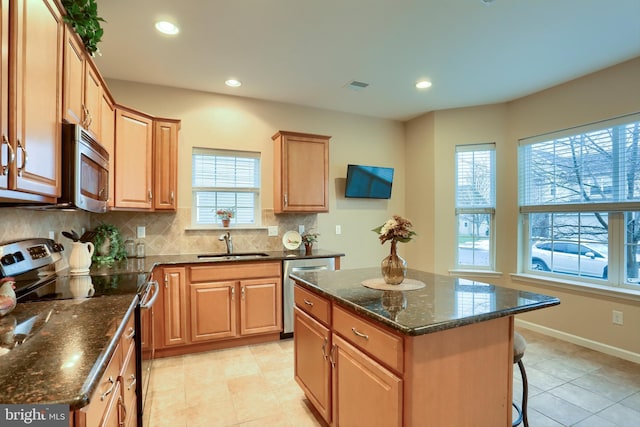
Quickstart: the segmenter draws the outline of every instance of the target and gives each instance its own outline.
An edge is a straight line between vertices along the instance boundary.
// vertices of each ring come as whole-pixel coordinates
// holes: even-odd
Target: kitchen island
[[[296,379],[324,420],[333,425],[435,426],[511,426],[511,414],[514,315],[560,304],[557,298],[492,285],[485,283],[409,270],[408,280],[424,283],[424,288],[406,291],[370,289],[361,283],[381,276],[378,268],[291,274],[296,283],[296,314],[294,335]]]

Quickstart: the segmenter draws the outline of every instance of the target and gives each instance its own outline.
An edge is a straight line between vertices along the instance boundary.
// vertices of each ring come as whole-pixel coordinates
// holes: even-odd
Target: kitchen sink
[[[245,252],[247,253],[217,254],[203,254],[197,255],[198,259],[227,260],[253,259],[270,256],[269,254],[261,252]]]

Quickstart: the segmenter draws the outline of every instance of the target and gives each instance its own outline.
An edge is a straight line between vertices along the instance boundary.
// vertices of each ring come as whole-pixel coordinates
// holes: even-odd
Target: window
[[[192,154],[192,225],[197,226],[221,226],[221,220],[215,212],[220,209],[231,209],[235,212],[231,220],[231,225],[259,225],[260,211],[260,153],[194,148]]]
[[[457,253],[457,268],[493,269],[494,259],[494,240],[493,236],[495,209],[495,144],[480,144],[478,145],[462,145],[456,147],[456,203],[457,237],[458,246]]]
[[[608,286],[620,286],[635,289],[639,288],[640,241],[640,114],[619,118],[541,136],[521,140],[519,150],[519,173],[520,211],[523,217],[524,272],[567,278],[579,278],[581,282],[592,282]]]

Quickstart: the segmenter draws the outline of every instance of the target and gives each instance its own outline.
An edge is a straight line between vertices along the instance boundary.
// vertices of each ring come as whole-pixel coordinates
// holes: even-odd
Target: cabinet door
[[[301,387],[316,409],[327,423],[331,424],[331,367],[328,355],[331,346],[329,329],[318,322],[295,306],[294,313],[294,362],[295,380]]]
[[[164,346],[182,345],[187,343],[187,318],[186,271],[184,267],[163,268],[163,280],[164,284],[163,289],[163,341]]]
[[[240,314],[241,318],[240,323],[240,331],[241,335],[246,335],[270,332],[278,332],[282,330],[282,304],[281,283],[280,278],[271,278],[267,279],[240,280]]]
[[[100,143],[101,129],[101,120],[100,116],[102,97],[102,84],[99,75],[92,62],[88,59],[85,66],[84,83],[84,104],[86,117],[83,123],[85,128],[97,138]]]
[[[274,209],[276,213],[289,212],[328,212],[329,141],[330,137],[326,136],[294,133],[281,131],[273,137],[276,145],[274,172],[276,175],[274,181]]]
[[[190,284],[191,342],[198,342],[233,337],[237,335],[236,318],[236,283],[232,281],[227,282],[201,283],[194,283]]]
[[[9,77],[15,79],[15,96],[10,104],[10,111],[15,113],[15,133],[8,138],[16,145],[16,162],[15,179],[14,189],[25,192],[55,197],[60,195],[59,185],[61,162],[61,112],[63,44],[64,28],[61,15],[54,0],[17,0],[11,4],[16,6],[15,49],[15,73]]]
[[[115,168],[115,208],[135,208],[148,210],[152,208],[152,147],[153,125],[152,120],[145,116],[122,109],[116,108]]]
[[[109,193],[108,204],[109,208],[114,207],[115,181],[115,110],[112,102],[107,92],[103,90],[101,94],[100,117],[100,136],[99,141],[109,153]]]
[[[154,126],[154,208],[157,210],[176,210],[177,206],[177,176],[178,138],[178,123],[165,121],[155,121]]]
[[[402,380],[359,350],[333,333],[332,357],[334,362],[332,379],[333,403],[333,419],[336,426],[370,425],[391,426],[402,426]]]
[[[13,147],[9,145],[8,100],[9,84],[8,80],[9,62],[9,0],[0,0],[1,11],[0,20],[1,53],[0,60],[0,160],[0,189],[8,189],[8,180],[9,168],[12,162],[13,157],[11,151]]]
[[[81,124],[84,118],[83,90],[84,78],[84,47],[81,41],[70,27],[65,26],[64,49],[64,69],[63,73],[64,79],[63,84],[64,88],[63,105],[63,117],[68,123]]]

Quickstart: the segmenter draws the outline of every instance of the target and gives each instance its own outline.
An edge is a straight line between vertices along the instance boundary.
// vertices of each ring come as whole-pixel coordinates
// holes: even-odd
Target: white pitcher
[[[93,254],[95,249],[93,243],[89,242],[73,242],[73,246],[69,258],[70,273],[87,273],[91,264]]]

